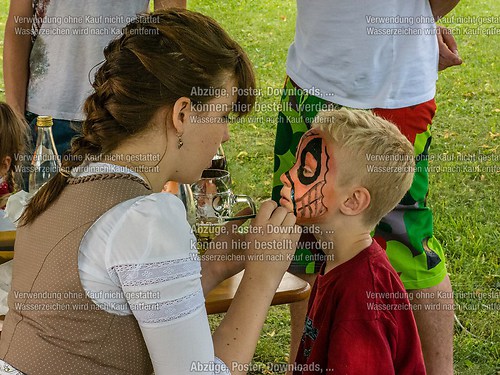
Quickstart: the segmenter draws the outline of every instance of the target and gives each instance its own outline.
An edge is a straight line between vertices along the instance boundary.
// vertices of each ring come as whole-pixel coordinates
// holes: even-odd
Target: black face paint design
[[[326,176],[329,171],[328,163],[330,159],[324,139],[318,131],[311,130],[303,136],[298,148],[297,161],[290,171],[286,172],[285,175],[289,182],[291,187],[291,200],[293,204],[294,214],[299,218],[312,218],[320,216],[327,212],[327,208],[323,203],[324,198],[323,189],[326,183]],[[310,176],[305,174],[306,168],[309,172]]]
[[[321,172],[321,162],[322,142],[322,138],[314,138],[308,142],[303,149],[300,155],[300,164],[297,172],[299,181],[304,185],[309,185],[315,182],[318,178]],[[316,162],[316,168],[313,175],[310,177],[306,177],[304,174],[304,170],[306,162],[306,157],[308,153],[312,155]]]

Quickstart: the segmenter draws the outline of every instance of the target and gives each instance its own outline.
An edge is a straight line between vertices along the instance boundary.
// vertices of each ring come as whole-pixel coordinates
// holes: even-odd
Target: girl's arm
[[[258,234],[246,235],[250,246],[247,256],[244,276],[229,309],[220,325],[213,334],[213,338],[215,353],[231,370],[231,374],[247,374],[246,366],[252,359],[270,304],[283,275],[288,267],[295,250],[300,234],[300,229],[295,225],[295,216],[282,207],[277,207],[276,202],[268,201],[263,204],[257,216],[252,222],[253,226],[262,228],[262,232]],[[287,229],[289,233],[284,235],[283,229]]]

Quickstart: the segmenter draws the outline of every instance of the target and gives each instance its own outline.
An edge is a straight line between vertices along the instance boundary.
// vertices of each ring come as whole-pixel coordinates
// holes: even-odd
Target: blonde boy
[[[309,227],[323,246],[326,256],[326,261],[314,285],[309,304],[303,335],[294,367],[294,374],[336,373],[357,375],[381,374],[425,374],[425,370],[419,338],[408,297],[398,275],[389,262],[384,251],[369,234],[382,217],[394,208],[410,187],[415,166],[412,146],[393,124],[366,111],[341,109],[320,113],[312,125],[312,129],[303,135],[297,153],[297,161],[291,169],[280,177],[283,183],[280,204],[297,214],[297,224]]]

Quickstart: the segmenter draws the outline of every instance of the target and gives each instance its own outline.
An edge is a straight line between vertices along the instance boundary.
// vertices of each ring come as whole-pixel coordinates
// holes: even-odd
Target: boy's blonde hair
[[[14,192],[17,188],[16,177],[20,177],[18,173],[17,176],[15,172],[17,166],[21,165],[29,140],[29,135],[28,126],[24,118],[15,113],[9,105],[3,102],[0,102],[0,160],[3,160],[8,155],[11,159],[11,163],[10,168],[5,177],[7,183],[10,191]]]
[[[364,213],[365,223],[373,227],[389,212],[395,207],[409,189],[412,183],[415,166],[414,150],[412,145],[393,123],[376,116],[371,111],[357,110],[348,110],[344,108],[337,110],[329,110],[320,112],[313,122],[312,127],[319,129],[330,135],[334,143],[334,150],[341,149],[345,157],[346,165],[339,165],[338,183],[342,186],[349,184],[355,184],[364,187],[369,191],[371,198],[370,204]]]

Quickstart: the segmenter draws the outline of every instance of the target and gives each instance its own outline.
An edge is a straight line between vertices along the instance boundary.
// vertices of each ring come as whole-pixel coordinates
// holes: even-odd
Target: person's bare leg
[[[290,304],[291,328],[290,351],[288,364],[294,364],[296,356],[300,343],[302,337],[309,299],[307,299],[302,301]],[[309,283],[312,287],[315,281],[317,274],[297,274],[297,276]],[[291,375],[294,371],[287,371],[285,375]]]
[[[426,289],[408,291],[410,298],[421,342],[425,365],[428,375],[449,375],[453,374],[453,336],[454,314],[452,289],[449,277],[447,275],[444,280],[439,284],[433,287]]]

